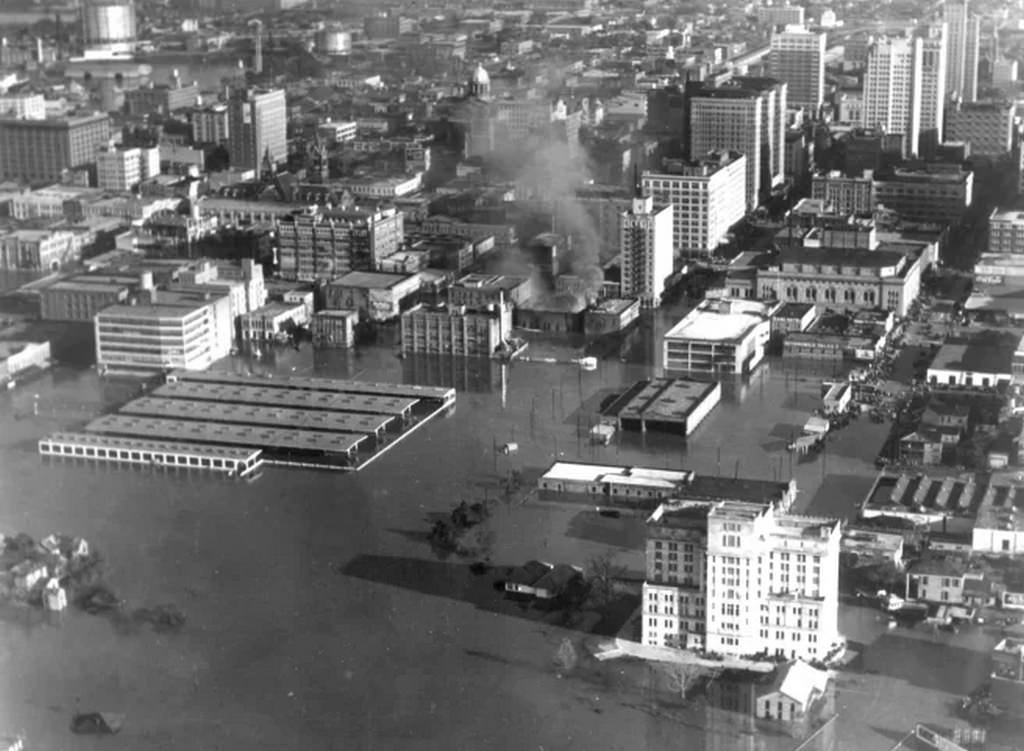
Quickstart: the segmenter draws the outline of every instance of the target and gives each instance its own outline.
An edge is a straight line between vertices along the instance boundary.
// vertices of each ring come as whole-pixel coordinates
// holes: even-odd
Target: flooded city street
[[[797,477],[801,513],[836,513],[860,503],[874,473],[871,463],[887,427],[858,422],[836,435],[825,454],[807,463],[792,460],[784,445],[819,402],[820,379],[773,362],[749,384],[736,385],[688,442],[669,436],[628,434],[604,448],[589,444],[585,435],[603,398],[621,384],[652,374],[651,368],[607,359],[592,373],[570,364],[400,360],[385,346],[350,352],[279,351],[276,357],[220,363],[224,369],[451,385],[460,389],[454,413],[426,425],[360,473],[267,468],[250,482],[219,480],[206,475],[42,461],[35,450],[37,438],[61,427],[74,427],[139,392],[139,383],[98,380],[94,372],[60,369],[3,396],[0,453],[0,529],[41,537],[55,531],[85,537],[107,560],[108,581],[131,608],[172,603],[188,616],[180,633],[124,632],[107,620],[72,610],[56,615],[12,607],[0,611],[0,668],[5,676],[0,697],[0,727],[23,730],[36,748],[93,748],[97,743],[68,734],[69,717],[76,711],[117,711],[129,716],[117,743],[136,749],[177,748],[186,737],[194,748],[666,748],[737,747],[762,749],[793,748],[799,740],[745,732],[729,715],[707,719],[704,707],[663,712],[639,682],[616,685],[621,666],[607,662],[597,677],[558,677],[552,659],[566,633],[583,643],[587,635],[550,626],[500,607],[501,594],[486,592],[458,560],[439,561],[424,540],[431,514],[444,513],[461,500],[503,499],[501,481],[516,469],[528,479],[558,458],[693,469],[703,473],[769,478]],[[496,565],[513,566],[532,558],[579,565],[608,548],[637,577],[643,568],[639,519],[603,520],[586,509],[535,503],[519,494],[494,506],[489,557]],[[882,661],[864,655],[871,671],[839,684],[840,717],[804,748],[890,747],[893,734],[917,720],[951,724],[946,707],[963,683],[943,682],[948,692],[920,689],[903,659],[921,659],[886,641]],[[963,658],[975,673],[985,656],[971,651]],[[494,447],[516,441],[519,453],[504,457]]]

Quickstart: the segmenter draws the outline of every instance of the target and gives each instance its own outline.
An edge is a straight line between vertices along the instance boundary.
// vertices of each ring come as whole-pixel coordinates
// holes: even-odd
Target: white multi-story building
[[[667,371],[692,373],[715,377],[751,374],[763,360],[771,331],[771,317],[782,303],[767,301],[726,299],[718,300],[711,299],[701,302],[663,336],[663,368]]]
[[[787,94],[787,83],[770,78],[736,77],[722,86],[701,89],[692,93],[690,120],[690,153],[699,155],[715,151],[735,151],[745,155],[747,162],[747,204],[750,209],[756,208],[774,186],[781,185],[784,180]]]
[[[863,126],[877,128],[889,134],[904,134],[904,153],[917,155],[921,116],[921,99],[916,95],[921,89],[922,58],[923,40],[919,38],[888,38],[877,39],[869,48],[864,88]]]
[[[874,208],[874,193],[873,172],[866,169],[860,177],[847,177],[838,171],[815,174],[812,178],[812,199],[825,201],[837,215],[846,216],[855,213],[871,212]]]
[[[916,98],[920,100],[919,138],[928,138],[933,145],[943,142],[943,132],[948,70],[948,31],[946,23],[938,23],[924,29],[920,36],[921,46],[919,89]]]
[[[974,101],[977,96],[978,72],[980,37],[980,25],[978,16],[970,13],[969,0],[947,0],[944,4],[944,19],[948,27],[949,37],[948,73],[947,78],[947,93],[958,97],[965,101]]]
[[[198,303],[187,308],[174,305],[113,305],[99,312],[94,319],[97,367],[102,371],[155,371],[180,368],[194,370],[206,369],[217,357],[217,328],[213,306],[206,304]]]
[[[768,26],[804,25],[805,21],[805,10],[803,6],[784,4],[782,5],[759,5],[756,11],[758,24]]]
[[[647,562],[643,596],[642,640],[647,645],[699,649],[724,655],[747,656],[764,653],[792,659],[821,660],[841,641],[838,626],[838,583],[841,523],[831,519],[780,514],[769,504],[729,501],[708,502],[682,500],[661,505],[648,520]]]
[[[774,31],[771,36],[770,69],[772,76],[788,83],[787,105],[794,109],[803,107],[811,117],[816,117],[824,98],[826,35],[822,32],[812,31],[802,26],[790,25],[779,31]]]
[[[46,109],[44,96],[40,94],[7,94],[0,96],[0,117],[7,117],[30,120],[46,120]]]
[[[708,255],[726,240],[730,228],[744,217],[747,207],[747,161],[744,155],[734,152],[714,152],[695,162],[666,161],[661,172],[645,172],[642,177],[643,192],[661,205],[671,205],[673,217],[672,242],[675,254],[685,256]]]
[[[159,148],[122,148],[111,144],[98,150],[96,155],[97,175],[97,186],[104,190],[123,192],[129,191],[140,182],[160,174],[160,163]]]
[[[1002,254],[1017,254],[1024,253],[1024,212],[1010,209],[997,209],[993,210],[989,220],[989,231],[988,252]]]
[[[227,143],[229,136],[229,114],[227,105],[223,103],[216,103],[204,108],[195,110],[190,115],[193,142],[197,144],[218,144]]]
[[[672,208],[667,206],[655,208],[653,197],[635,197],[630,211],[622,213],[621,246],[621,288],[623,297],[638,297],[644,306],[659,307],[666,285],[666,281],[673,271],[673,250],[672,239],[673,221]]]

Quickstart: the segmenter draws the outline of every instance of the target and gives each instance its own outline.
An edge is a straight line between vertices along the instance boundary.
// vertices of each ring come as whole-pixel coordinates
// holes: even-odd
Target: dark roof
[[[531,560],[523,565],[512,570],[506,579],[507,583],[532,586],[548,573],[552,567],[542,562],[535,560]]]

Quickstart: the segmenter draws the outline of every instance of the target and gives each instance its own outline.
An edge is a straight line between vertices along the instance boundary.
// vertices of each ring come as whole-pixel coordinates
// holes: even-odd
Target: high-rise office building
[[[943,131],[948,70],[948,26],[942,22],[927,27],[919,33],[922,48],[920,62],[921,67],[919,96],[920,104],[919,147],[923,154],[931,153],[934,147],[943,141]]]
[[[921,99],[917,94],[921,89],[923,39],[919,37],[886,37],[874,41],[868,51],[868,60],[864,83],[864,94],[863,123],[866,127],[879,129],[889,134],[903,134],[904,155],[917,154],[921,117]]]
[[[286,137],[287,111],[285,92],[280,89],[266,90],[240,89],[232,92],[229,107],[229,138],[228,143],[230,164],[233,169],[255,169],[258,178],[261,173],[267,156],[275,166],[287,157],[287,141]]]
[[[655,208],[652,197],[637,196],[633,200],[631,209],[622,215],[621,243],[621,284],[623,297],[638,297],[642,304],[649,307],[659,307],[666,285],[666,280],[673,272],[673,245],[672,241],[673,221],[672,209],[668,206]]]
[[[642,641],[647,645],[706,650],[720,654],[741,656],[765,652],[788,659],[823,660],[838,644],[838,585],[841,524],[836,520],[778,513],[772,505],[739,501],[682,501],[661,505],[647,521],[646,572],[643,593]]]
[[[688,257],[709,255],[725,240],[730,228],[742,219],[747,210],[746,189],[746,156],[735,152],[710,153],[701,159],[690,162],[681,160],[667,160],[659,172],[645,172],[642,178],[643,192],[662,205],[671,205],[673,216],[673,247],[676,254]]]
[[[770,67],[772,76],[788,83],[787,105],[792,108],[803,107],[811,118],[816,117],[824,98],[826,34],[812,31],[800,26],[792,25],[773,32],[771,38]]]
[[[702,155],[714,151],[736,151],[747,157],[747,206],[752,209],[767,198],[771,188],[783,182],[785,163],[784,157],[786,130],[787,84],[774,78],[736,77],[716,87],[694,87],[689,96],[688,126],[690,155]]]
[[[949,42],[947,86],[947,93],[956,95],[966,102],[974,101],[977,97],[980,32],[980,23],[978,17],[970,13],[969,0],[946,0],[944,7],[944,19],[948,28]]]
[[[95,161],[96,148],[107,143],[110,137],[110,118],[105,113],[75,117],[34,120],[0,119],[0,177],[39,183],[60,181],[63,170],[85,166]]]

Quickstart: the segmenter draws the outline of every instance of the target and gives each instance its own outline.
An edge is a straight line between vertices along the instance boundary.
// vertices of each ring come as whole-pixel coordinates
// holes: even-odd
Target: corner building
[[[838,629],[838,580],[841,524],[835,520],[777,513],[772,505],[733,501],[708,502],[683,501],[662,504],[647,521],[646,578],[643,588],[642,640],[647,645],[704,650],[725,655],[746,656],[765,653],[790,659],[821,660],[841,641]]]

